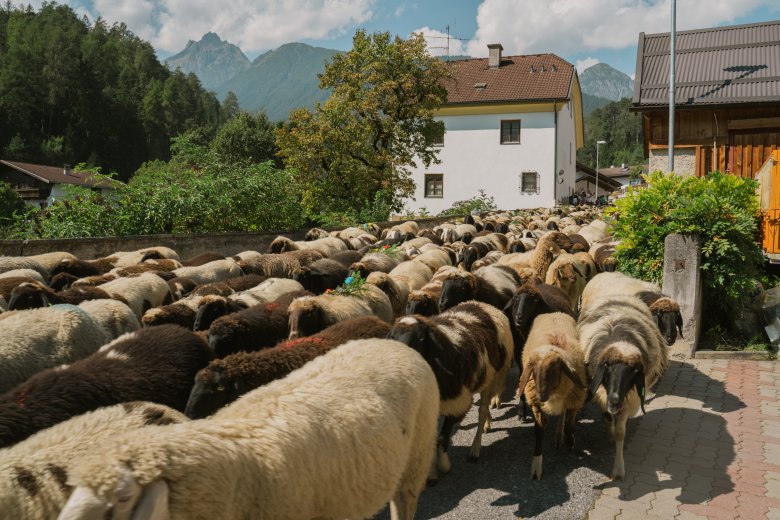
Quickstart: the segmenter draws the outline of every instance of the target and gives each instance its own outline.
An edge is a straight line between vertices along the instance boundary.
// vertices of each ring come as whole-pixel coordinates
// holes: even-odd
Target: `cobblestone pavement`
[[[597,407],[591,402],[582,411],[577,424],[577,448],[556,450],[552,444],[555,420],[550,421],[545,438],[543,480],[529,480],[533,440],[533,424],[519,422],[511,381],[516,384],[518,374],[510,374],[503,407],[493,411],[494,429],[484,436],[480,461],[472,465],[465,460],[476,428],[475,406],[454,437],[450,454],[454,469],[435,486],[427,488],[420,498],[416,519],[484,519],[525,518],[567,520],[636,519],[717,519],[780,520],[780,361],[688,360],[672,362],[656,388],[656,395],[647,401],[647,414],[629,420],[625,452],[626,480],[614,482],[607,477],[614,459],[614,446],[609,442]],[[385,511],[378,519],[389,518]]]

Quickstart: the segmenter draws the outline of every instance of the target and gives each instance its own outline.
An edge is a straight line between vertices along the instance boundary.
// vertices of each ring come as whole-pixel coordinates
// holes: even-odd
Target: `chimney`
[[[69,176],[71,173],[71,165],[69,164],[64,164],[63,167],[63,172],[64,176]]]
[[[501,57],[501,53],[503,49],[502,45],[499,43],[494,44],[488,44],[489,54],[489,68],[496,68],[500,67]]]

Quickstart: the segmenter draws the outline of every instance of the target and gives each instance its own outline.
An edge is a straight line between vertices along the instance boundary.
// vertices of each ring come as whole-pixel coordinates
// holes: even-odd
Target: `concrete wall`
[[[117,251],[130,251],[153,246],[164,246],[172,248],[183,258],[188,258],[206,251],[216,251],[225,255],[232,255],[248,250],[267,252],[271,242],[278,236],[282,234],[294,240],[302,240],[308,230],[298,230],[287,232],[255,233],[222,233],[183,235],[158,235],[64,239],[50,240],[0,240],[0,256],[25,256],[57,251],[69,252],[82,259],[91,259],[109,255]],[[431,228],[453,217],[436,217],[416,220],[421,228]],[[377,224],[383,228],[398,224],[398,222],[382,222]]]
[[[432,214],[450,208],[454,202],[477,196],[480,189],[484,189],[487,195],[494,197],[497,206],[504,209],[553,207],[557,198],[567,197],[574,184],[576,153],[574,141],[574,119],[565,106],[558,113],[558,169],[564,169],[564,184],[557,184],[555,144],[555,120],[553,112],[528,112],[474,115],[439,116],[435,119],[445,123],[444,145],[440,149],[439,158],[441,162],[426,169],[421,165],[411,173],[416,185],[415,200],[406,200],[406,209],[417,210],[424,207]],[[501,120],[521,119],[520,144],[500,144]],[[443,198],[426,198],[424,188],[425,173],[443,174]],[[539,172],[539,194],[523,194],[520,190],[521,173],[530,171]],[[568,141],[572,142],[570,157]]]
[[[694,148],[675,148],[674,159],[674,172],[681,175],[695,175],[696,171],[696,160]],[[656,148],[649,150],[649,172],[659,170],[667,173],[668,163],[668,148]]]

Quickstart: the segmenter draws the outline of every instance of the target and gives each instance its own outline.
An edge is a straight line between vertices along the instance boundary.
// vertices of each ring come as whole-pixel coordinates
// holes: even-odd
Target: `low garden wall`
[[[109,255],[117,251],[130,251],[153,246],[164,246],[172,248],[183,258],[188,258],[206,251],[216,251],[228,256],[247,250],[266,252],[274,239],[281,234],[295,240],[302,240],[308,230],[289,231],[254,233],[241,232],[182,235],[164,234],[135,236],[34,240],[0,240],[0,256],[27,256],[56,251],[68,252],[82,259],[90,259]],[[415,220],[422,229],[434,227],[456,217],[436,217]],[[376,223],[383,229],[398,224],[398,220]],[[333,231],[340,228],[327,228]]]

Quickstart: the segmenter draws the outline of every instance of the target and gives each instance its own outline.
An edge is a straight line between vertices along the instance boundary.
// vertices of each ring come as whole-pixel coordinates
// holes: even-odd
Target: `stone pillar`
[[[667,236],[665,241],[663,285],[662,291],[679,303],[683,320],[683,328],[684,340],[687,344],[687,357],[693,357],[697,347],[701,330],[701,295],[702,289],[700,268],[701,260],[701,249],[699,237],[687,235],[672,234]],[[681,340],[679,338],[675,350],[679,349]]]

